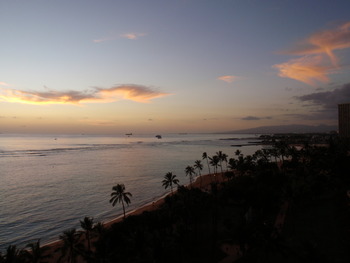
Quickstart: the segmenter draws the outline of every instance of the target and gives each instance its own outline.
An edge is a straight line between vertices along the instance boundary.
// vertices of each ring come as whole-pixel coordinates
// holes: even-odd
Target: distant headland
[[[267,126],[263,126],[252,128],[232,131],[222,132],[225,133],[229,133],[250,134],[266,134],[287,133],[327,133],[338,130],[338,126],[336,125],[319,125],[315,126],[307,125],[291,124],[293,125],[287,125]]]

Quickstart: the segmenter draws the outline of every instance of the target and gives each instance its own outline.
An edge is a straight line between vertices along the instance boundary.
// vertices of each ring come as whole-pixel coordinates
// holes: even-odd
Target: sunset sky
[[[0,133],[97,133],[101,134],[187,132],[221,132],[270,125],[306,124],[311,125],[337,125],[337,103],[350,102],[350,0],[344,0],[170,0],[59,0],[0,0]]]

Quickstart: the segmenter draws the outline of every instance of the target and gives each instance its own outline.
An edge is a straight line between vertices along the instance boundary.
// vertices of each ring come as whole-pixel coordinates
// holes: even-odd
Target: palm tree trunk
[[[209,172],[209,174],[211,174],[210,167],[209,163],[208,158],[206,158]]]
[[[222,162],[220,159],[220,163],[221,175],[223,175]]]
[[[86,236],[88,244],[88,253],[92,252],[91,251],[91,246],[90,237],[90,233],[88,230],[86,233]]]
[[[122,205],[123,209],[124,219],[126,218],[125,208],[123,199],[121,199],[122,201]]]

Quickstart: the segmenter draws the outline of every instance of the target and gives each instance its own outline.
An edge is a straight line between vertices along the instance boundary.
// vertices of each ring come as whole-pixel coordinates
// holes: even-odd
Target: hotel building
[[[339,133],[340,137],[350,137],[350,103],[346,103],[342,104],[338,104],[338,113],[339,129]]]

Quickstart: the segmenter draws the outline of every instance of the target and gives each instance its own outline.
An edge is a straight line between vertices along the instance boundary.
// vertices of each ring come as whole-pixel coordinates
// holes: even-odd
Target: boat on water
[[[162,137],[161,135],[156,135],[155,137],[159,139],[163,138]]]
[[[127,136],[132,136],[132,133],[128,133],[124,134]]]

